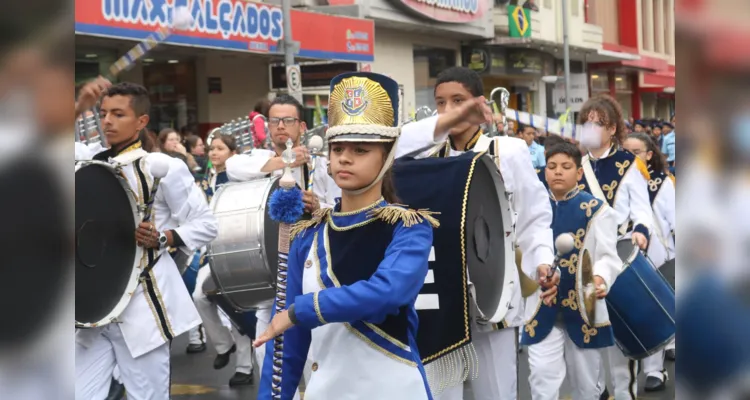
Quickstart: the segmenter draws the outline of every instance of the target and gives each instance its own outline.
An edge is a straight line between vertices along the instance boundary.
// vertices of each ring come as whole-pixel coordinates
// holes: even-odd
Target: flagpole
[[[570,60],[568,27],[569,23],[568,18],[568,0],[562,0],[563,26],[563,35],[564,57],[565,102],[566,110],[570,110],[570,103],[569,94],[571,90],[570,87],[571,84],[570,79]]]

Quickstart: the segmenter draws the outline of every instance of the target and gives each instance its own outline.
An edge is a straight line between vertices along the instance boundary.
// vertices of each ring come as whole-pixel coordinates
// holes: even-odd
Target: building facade
[[[674,114],[675,82],[675,0],[622,0],[606,1],[586,0],[586,20],[603,28],[603,47],[608,50],[630,54],[638,58],[630,60],[589,64],[592,92],[606,92],[616,97],[620,102],[626,115],[635,118],[660,118],[667,119]]]
[[[258,101],[285,90],[286,77],[283,73],[280,82],[273,65],[283,61],[283,55],[279,50],[283,32],[283,13],[278,5],[232,0],[214,2],[210,0],[185,1],[179,0],[156,7],[157,2],[114,0],[76,0],[75,28],[76,34],[76,78],[79,83],[101,74],[106,76],[110,65],[140,41],[168,23],[175,5],[189,5],[195,22],[189,30],[176,33],[115,79],[140,83],[147,87],[152,95],[151,128],[157,130],[169,127],[178,129],[186,125],[204,135],[212,128],[248,115]],[[371,63],[374,59],[374,25],[372,21],[344,16],[335,16],[294,9],[291,14],[292,38],[299,42],[298,62],[324,64],[313,69],[303,68],[303,80],[307,82],[329,79],[338,72],[357,70],[361,63]],[[314,106],[314,96],[305,96],[306,104]]]

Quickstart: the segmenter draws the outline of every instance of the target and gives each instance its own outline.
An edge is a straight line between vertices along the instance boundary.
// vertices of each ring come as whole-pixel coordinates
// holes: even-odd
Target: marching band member
[[[81,329],[76,332],[76,398],[81,400],[104,399],[108,393],[113,370],[118,367],[129,398],[162,400],[170,397],[170,343],[173,338],[200,324],[200,318],[171,257],[162,256],[168,246],[185,248],[191,252],[213,240],[217,234],[217,224],[191,174],[183,162],[161,154],[147,154],[141,148],[139,133],[148,123],[149,94],[143,86],[127,83],[119,83],[106,90],[100,106],[103,129],[111,148],[94,156],[95,160],[107,161],[111,158],[123,165],[122,170],[141,203],[145,203],[153,180],[149,167],[151,162],[162,162],[169,165],[169,172],[161,180],[154,200],[152,222],[142,222],[135,232],[137,244],[146,249],[140,282],[128,305],[120,316],[118,322],[95,328]]]
[[[479,124],[491,119],[489,108],[484,103],[482,80],[477,73],[465,67],[453,67],[445,70],[439,74],[435,89],[435,98],[439,115],[403,126],[403,134],[398,146],[397,157],[420,151],[426,147],[431,148],[421,152],[416,157],[445,157],[456,156],[468,151],[487,151],[494,156],[499,169],[503,175],[506,191],[511,193],[511,207],[516,215],[515,226],[515,241],[525,255],[523,259],[523,271],[532,277],[539,271],[544,274],[550,269],[554,259],[551,228],[552,214],[545,189],[537,177],[532,164],[529,148],[523,140],[506,136],[490,138],[483,134]],[[472,340],[479,358],[478,379],[468,382],[476,400],[511,400],[517,397],[517,328],[523,325],[524,321],[522,296],[519,289],[512,300],[512,307],[502,324],[483,325],[472,323]],[[442,399],[463,399],[463,386],[448,387],[438,396]],[[516,269],[511,267],[511,273],[517,273]]]
[[[428,212],[411,210],[399,205],[393,190],[390,172],[398,136],[398,84],[390,78],[375,73],[346,73],[332,79],[329,106],[330,127],[326,135],[330,146],[331,172],[336,184],[343,189],[341,199],[334,210],[320,209],[310,221],[302,221],[293,227],[286,290],[286,310],[274,316],[267,331],[256,340],[255,346],[268,342],[258,399],[290,399],[297,388],[309,348],[313,372],[306,386],[305,396],[312,399],[432,399],[416,345],[417,318],[415,302],[428,270],[428,259],[432,243],[432,226],[438,223]],[[283,333],[282,349],[271,339]]]
[[[647,136],[642,134],[631,134],[623,144],[623,147],[641,159],[648,165],[650,177],[648,184],[650,202],[653,210],[654,222],[654,228],[649,243],[647,254],[656,267],[661,266],[667,261],[675,258],[675,242],[674,237],[676,218],[676,195],[674,177],[668,173],[664,157],[655,142]],[[664,351],[661,351],[643,360],[643,371],[647,376],[645,391],[660,391],[666,388],[665,382],[668,378],[664,363]]]
[[[196,288],[193,294],[193,299],[203,322],[207,335],[214,345],[217,355],[214,361],[214,369],[222,369],[227,365],[232,353],[237,353],[235,365],[235,373],[229,381],[229,387],[252,384],[253,380],[252,346],[251,338],[242,334],[235,328],[229,328],[222,323],[217,305],[208,298],[202,289],[204,281],[211,278],[211,271],[206,258],[201,256],[201,266],[196,281]],[[235,139],[232,135],[216,135],[211,142],[209,152],[209,158],[213,167],[208,176],[201,180],[200,184],[205,193],[208,204],[219,187],[229,181],[226,170],[226,161],[235,155],[237,147]]]
[[[528,346],[530,372],[529,381],[533,400],[556,400],[560,398],[559,390],[567,374],[573,389],[572,398],[577,399],[597,399],[600,395],[598,373],[601,357],[599,349],[614,345],[613,331],[608,319],[606,305],[602,300],[620,272],[622,263],[617,254],[617,227],[615,213],[606,202],[596,199],[590,194],[579,189],[578,182],[584,174],[581,165],[582,154],[574,144],[562,142],[552,146],[547,146],[545,175],[550,189],[550,201],[554,216],[552,227],[554,235],[569,234],[575,235],[574,246],[568,253],[560,255],[559,265],[563,268],[556,273],[557,287],[538,296],[531,296],[527,299],[526,308],[527,320],[531,321],[523,333],[522,344]],[[596,301],[588,304],[596,304],[597,314],[594,321],[587,321],[583,319],[579,303],[577,287],[578,268],[588,269],[593,276]],[[547,277],[540,276],[540,285]],[[587,261],[581,262],[582,257],[589,257]]]
[[[226,172],[230,181],[246,181],[266,177],[270,175],[277,176],[282,175],[285,164],[280,156],[285,149],[288,138],[292,140],[297,159],[292,165],[292,173],[299,186],[304,189],[308,188],[310,183],[310,157],[308,149],[300,143],[307,124],[302,120],[303,107],[294,97],[287,95],[279,95],[271,103],[268,109],[268,126],[275,151],[258,148],[254,149],[250,155],[236,155],[226,160]],[[335,203],[335,198],[340,196],[341,192],[327,172],[327,159],[323,157],[316,157],[312,179],[312,191],[303,190],[303,198],[306,212],[313,213],[321,208],[331,208]],[[265,307],[259,308],[256,313],[257,321],[256,333],[264,332],[271,319],[271,302]],[[261,372],[265,348],[261,347],[256,350],[256,358]]]
[[[584,174],[579,184],[580,188],[600,200],[604,200],[615,210],[620,238],[630,237],[635,244],[644,251],[647,249],[653,220],[649,202],[647,182],[650,178],[645,163],[626,150],[619,149],[625,134],[621,107],[612,97],[603,94],[591,98],[584,104],[579,115],[579,123],[584,125],[581,135],[581,145],[588,150],[582,161]],[[614,382],[616,399],[635,399],[637,391],[637,361],[627,359],[617,347],[611,345],[608,349],[611,373]],[[604,368],[600,368],[600,385],[606,390]]]

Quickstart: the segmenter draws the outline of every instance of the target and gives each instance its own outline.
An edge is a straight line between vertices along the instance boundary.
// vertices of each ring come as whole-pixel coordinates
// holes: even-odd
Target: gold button
[[[313,363],[311,367],[312,371],[317,371],[318,367],[318,365],[315,361],[315,363]]]
[[[312,266],[312,262],[311,260],[307,260],[305,263],[305,268],[308,268]]]

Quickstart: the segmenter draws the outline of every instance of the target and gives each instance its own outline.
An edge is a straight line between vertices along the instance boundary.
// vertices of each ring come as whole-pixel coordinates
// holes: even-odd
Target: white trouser
[[[256,336],[259,336],[263,334],[269,326],[271,318],[271,309],[272,305],[267,306],[269,307],[259,308],[256,312],[256,316],[257,320],[256,325]],[[263,363],[265,355],[265,345],[255,348],[255,355],[257,364],[260,371],[264,370],[263,369]]]
[[[120,327],[116,324],[111,324],[98,328],[91,328],[97,332],[87,332],[92,335],[91,340],[87,341],[87,347],[77,342],[75,350],[76,394],[76,400],[102,400],[108,396],[115,366],[119,369],[121,380],[125,386],[129,400],[162,400],[169,399],[170,393],[170,346],[166,343],[147,353],[137,358],[132,357],[122,335]]]
[[[614,396],[616,400],[635,400],[637,395],[638,385],[637,386],[638,361],[627,358],[617,346],[612,346],[601,350],[606,352],[609,362],[609,370],[613,382],[611,382],[614,390],[609,393]],[[605,371],[602,367],[599,376],[599,381],[601,388],[602,392],[606,383]],[[603,359],[600,365],[604,365]]]
[[[464,385],[470,387],[472,393],[475,400],[515,400],[517,396],[517,336],[516,329],[512,328],[501,329],[497,331],[479,332],[472,327],[472,342],[475,348],[478,359],[478,379],[466,381],[463,385],[459,385],[446,388],[442,393],[435,397],[436,400],[462,400],[464,396]]]
[[[205,330],[201,324],[189,330],[189,344],[199,345],[205,343]]]
[[[601,366],[601,354],[599,349],[581,349],[573,343],[564,327],[556,324],[545,339],[538,343],[527,347],[528,351],[530,370],[529,383],[533,400],[558,400],[560,396],[560,388],[567,374],[568,378],[573,390],[572,398],[578,400],[598,400],[602,390],[599,385],[598,379]]]
[[[676,347],[676,343],[675,345],[676,338],[673,338],[671,342],[666,346],[666,350],[674,350]]]
[[[223,324],[219,312],[218,307],[206,297],[202,290],[196,290],[193,294],[193,298],[195,305],[202,320],[207,335],[211,340],[218,354],[222,354],[227,353],[234,344],[237,349],[236,354],[235,371],[241,373],[250,374],[253,368],[252,357],[252,343],[250,338],[241,334],[235,329],[229,329]],[[210,269],[207,265],[199,270],[197,278],[196,288],[202,288],[204,281],[210,277]]]
[[[652,376],[658,378],[662,381],[664,381],[666,377],[665,378],[664,364],[665,350],[663,349],[654,354],[642,360],[642,365],[643,371],[646,376]]]

